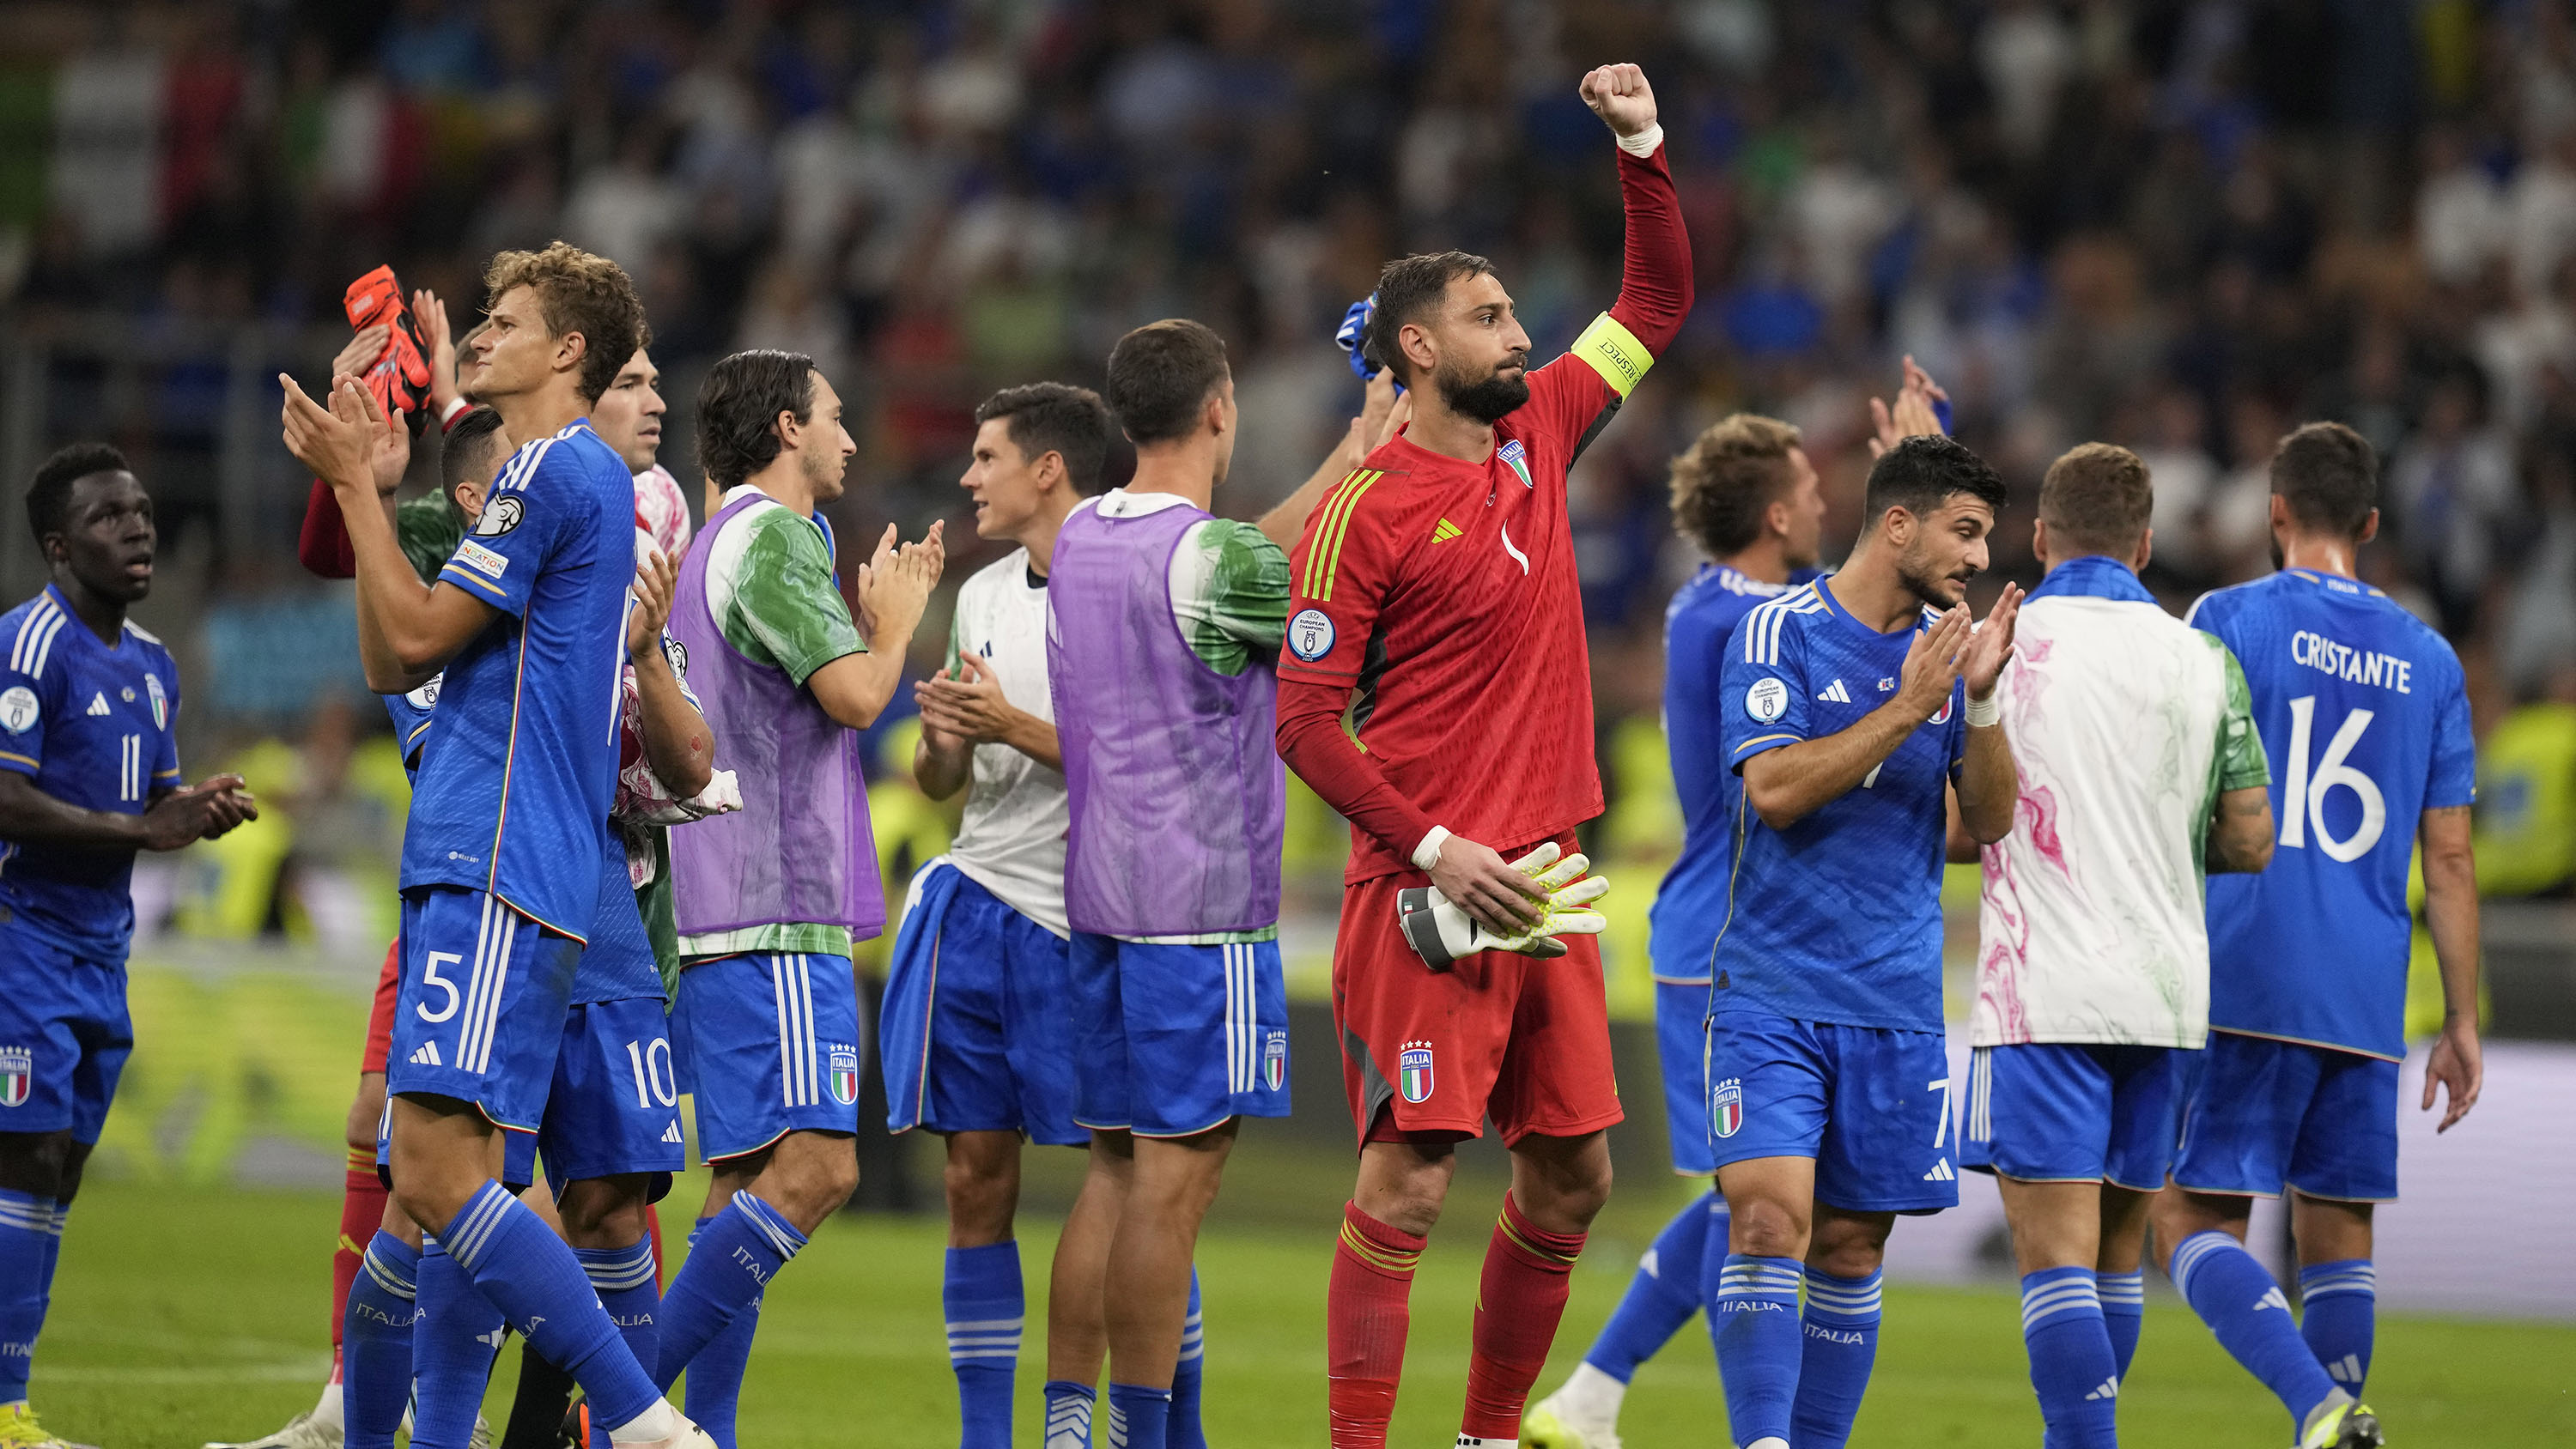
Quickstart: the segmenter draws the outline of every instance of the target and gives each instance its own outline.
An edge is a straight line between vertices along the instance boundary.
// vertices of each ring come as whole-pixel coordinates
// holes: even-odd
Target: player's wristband
[[[1664,130],[1658,123],[1633,136],[1621,136],[1616,138],[1619,148],[1631,155],[1642,159],[1650,156],[1664,143]]]
[[[443,432],[452,428],[461,416],[472,408],[473,404],[461,395],[452,399],[441,412],[440,425]]]
[[[1964,716],[1966,725],[1970,727],[1990,727],[2000,723],[2000,693],[1998,689],[1982,699],[1972,696],[1967,698]]]
[[[1441,847],[1452,833],[1444,827],[1434,825],[1412,851],[1411,859],[1416,868],[1427,872],[1437,864]]]

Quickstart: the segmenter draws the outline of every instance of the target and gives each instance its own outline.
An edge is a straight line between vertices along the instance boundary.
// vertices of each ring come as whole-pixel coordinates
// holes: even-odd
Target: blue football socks
[[[1722,1246],[1728,1220],[1722,1199],[1713,1191],[1691,1201],[1663,1228],[1640,1261],[1627,1290],[1585,1356],[1585,1361],[1622,1384],[1629,1381],[1638,1366],[1659,1351],[1702,1306],[1703,1258],[1713,1235]]]
[[[2335,1384],[2359,1399],[2372,1357],[2375,1328],[2375,1269],[2369,1259],[2348,1259],[2305,1267],[2300,1272],[2302,1299],[2301,1335]]]
[[[686,1369],[693,1369],[687,1396],[687,1413],[705,1429],[709,1418],[732,1424],[741,1382],[741,1369],[709,1359],[702,1373],[694,1365],[734,1323],[751,1324],[765,1287],[807,1241],[778,1210],[746,1190],[737,1192],[723,1211],[699,1223],[688,1260],[664,1297],[658,1382],[666,1388]],[[727,1349],[738,1345],[747,1364],[749,1328],[738,1340],[727,1340]]]
[[[394,1449],[400,1421],[412,1394],[414,1333],[417,1316],[417,1276],[422,1253],[380,1229],[369,1243],[349,1295],[344,1316],[342,1377],[344,1449]]]
[[[491,1364],[504,1335],[504,1315],[473,1284],[466,1269],[445,1248],[441,1238],[425,1237],[416,1277],[418,1315],[413,1340],[414,1399],[411,1444],[417,1449],[468,1449],[475,1421],[488,1385]]]
[[[1725,1396],[1730,1431],[1737,1446],[1748,1445],[1767,1437],[1790,1438],[1802,1356],[1799,1290],[1804,1270],[1794,1258],[1728,1254],[1723,1260],[1709,1325]]]
[[[36,1342],[42,1328],[50,1276],[47,1268],[59,1235],[59,1222],[53,1199],[0,1189],[0,1407],[25,1400]]]
[[[2190,1236],[2174,1247],[2169,1270],[2177,1290],[2213,1331],[2222,1347],[2277,1395],[2291,1414],[2295,1428],[2304,1426],[2315,1409],[2334,1395],[2336,1387],[2301,1336],[2284,1295],[2268,1271],[2229,1234],[2213,1228]]]
[[[1024,1333],[1025,1307],[1021,1263],[1015,1240],[968,1248],[949,1248],[946,1253],[942,1299],[949,1354],[958,1389],[961,1421],[960,1449],[1010,1449],[1016,1363]]]
[[[1201,1414],[1202,1371],[1204,1364],[1204,1334],[1199,1279],[1193,1264],[1190,1292],[1171,1394],[1171,1407],[1167,1431],[1168,1449],[1207,1449]]]
[[[536,1215],[495,1182],[487,1181],[438,1236],[445,1251],[468,1275],[483,1297],[524,1333],[539,1354],[573,1376],[586,1394],[594,1419],[616,1428],[656,1409],[661,1397],[648,1371],[629,1352],[575,1253]],[[425,1320],[432,1308],[425,1256],[421,1299]]]
[[[1096,1392],[1092,1386],[1059,1380],[1048,1380],[1043,1387],[1045,1418],[1042,1449],[1089,1449]]]
[[[1170,1391],[1114,1382],[1109,1384],[1107,1432],[1104,1436],[1105,1449],[1168,1449],[1168,1424],[1172,1397]]]
[[[2123,1273],[2096,1273],[2096,1281],[2106,1328],[2111,1344],[2118,1378],[2125,1384],[2142,1333],[2145,1310],[2145,1273],[2142,1269]]]
[[[1810,1267],[1805,1270],[1806,1300],[1803,1316],[1803,1346],[1792,1412],[1793,1442],[1799,1449],[1841,1449],[1848,1441],[1873,1368],[1881,1318],[1882,1275],[1875,1271],[1861,1279],[1841,1278]]]
[[[2116,1449],[2117,1366],[2100,1303],[2095,1271],[2082,1267],[2062,1267],[2025,1274],[2022,1279],[2022,1320],[2032,1382],[2044,1418],[2047,1449]]]
[[[658,1272],[649,1237],[623,1249],[575,1249],[575,1254],[625,1345],[640,1365],[658,1363]],[[610,1423],[596,1418],[591,1427],[592,1449],[608,1449]]]

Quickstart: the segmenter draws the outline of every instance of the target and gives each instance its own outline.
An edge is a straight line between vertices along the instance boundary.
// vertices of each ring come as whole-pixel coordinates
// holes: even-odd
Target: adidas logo
[[[431,1066],[443,1066],[444,1064],[435,1042],[430,1042],[423,1045],[410,1055],[409,1060],[412,1064]]]
[[[1936,1161],[1934,1168],[1923,1175],[1922,1180],[1934,1182],[1951,1182],[1957,1180],[1957,1175],[1948,1159],[1944,1158]]]
[[[1650,1246],[1640,1261],[1640,1269],[1650,1277],[1660,1279],[1659,1255],[1656,1249]]]
[[[2284,1295],[2278,1287],[2273,1287],[2265,1292],[2252,1306],[2254,1311],[2260,1311],[2267,1308],[2276,1308],[2286,1313],[2290,1311]]]
[[[664,1143],[680,1144],[684,1142],[683,1136],[675,1118],[668,1126],[661,1138]]]
[[[92,703],[85,712],[90,716],[96,717],[111,715],[111,709],[102,692],[94,694]]]
[[[1435,544],[1448,541],[1462,535],[1463,531],[1443,516],[1436,524],[1432,539]]]
[[[2330,1378],[2338,1383],[2356,1387],[2363,1382],[2363,1369],[2356,1354],[2348,1354],[2340,1360],[2326,1365]]]
[[[1837,677],[1827,688],[1816,695],[1817,699],[1830,702],[1848,703],[1853,702],[1843,682]]]
[[[2116,1400],[2118,1385],[2116,1377],[2106,1379],[2104,1383],[2085,1396],[2087,1401]]]

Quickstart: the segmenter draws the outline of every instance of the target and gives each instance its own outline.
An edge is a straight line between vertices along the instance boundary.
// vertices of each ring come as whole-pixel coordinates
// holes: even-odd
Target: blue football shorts
[[[760,1151],[794,1130],[856,1135],[861,1062],[861,1011],[852,963],[846,956],[815,953],[747,953],[701,961],[682,970],[671,1025],[684,1090],[692,1094],[702,1159],[712,1162]]]
[[[1672,1170],[1684,1176],[1709,1176],[1715,1171],[1710,1142],[1709,1089],[1704,1073],[1711,988],[1707,982],[1685,983],[1659,980],[1655,984],[1656,1032]]]
[[[515,1195],[525,1191],[536,1180],[539,1136],[537,1132],[504,1129],[496,1133],[501,1142],[502,1165],[495,1179],[509,1192]],[[380,1115],[376,1144],[376,1173],[381,1184],[389,1191],[395,1186],[391,1166],[390,1124],[392,1112],[392,1100],[390,1094]]]
[[[1179,1138],[1206,1132],[1237,1116],[1280,1117],[1289,1114],[1288,1025],[1281,961],[1276,940],[1236,944],[1139,943],[1077,931],[1070,942],[1070,1013],[1075,1027],[1075,1121],[1088,1128],[1130,1131],[1144,1137]]]
[[[896,939],[878,1026],[890,1131],[1019,1131],[1043,1145],[1083,1145],[1089,1134],[1073,1122],[1074,1032],[1067,1012],[1069,944],[942,859],[933,861],[915,876]]]
[[[1928,1213],[1957,1205],[1951,1082],[1942,1034],[1800,1021],[1760,1010],[1725,1010],[1711,1018],[1706,1047],[1713,1166],[1766,1157],[1813,1158],[1817,1201],[1852,1212]]]
[[[0,910],[0,1133],[49,1133],[69,1130],[80,1143],[96,1144],[134,1041],[126,997],[125,965],[86,959]]]
[[[426,886],[405,893],[402,932],[403,966],[387,1061],[388,1095],[439,1095],[473,1103],[495,1125],[533,1133],[544,1117],[582,942],[548,930],[494,894],[449,886]]]
[[[2172,1173],[2174,1183],[2194,1192],[2276,1196],[2286,1186],[2315,1199],[2383,1203],[2397,1199],[2397,1118],[2400,1071],[2398,1062],[2327,1047],[2212,1030],[2205,1050],[2187,1068],[2180,1144]]]
[[[567,1013],[550,1100],[536,1139],[548,1180],[557,1186],[575,1180],[644,1173],[656,1179],[649,1195],[656,1200],[668,1190],[671,1175],[685,1168],[685,1141],[678,1114],[678,1080],[663,997],[656,995],[577,1004]]]
[[[2180,1109],[2179,1076],[2185,1050],[2155,1046],[2066,1043],[2023,1043],[1976,1048],[1971,1059],[1959,1165],[2031,1182],[2098,1181],[2141,1192],[2159,1191],[2172,1164]]]

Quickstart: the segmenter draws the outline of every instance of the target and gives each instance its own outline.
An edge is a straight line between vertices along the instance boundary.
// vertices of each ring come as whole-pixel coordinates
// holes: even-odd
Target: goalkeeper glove
[[[1496,933],[1448,899],[1437,887],[1408,888],[1397,892],[1398,925],[1406,941],[1434,972],[1447,972],[1463,957],[1491,949],[1547,959],[1566,955],[1569,948],[1558,936],[1601,933],[1606,924],[1605,916],[1588,906],[1607,893],[1607,879],[1588,873],[1590,862],[1583,854],[1562,855],[1559,846],[1548,842],[1511,865],[1532,879],[1542,893],[1539,920],[1512,934]]]

